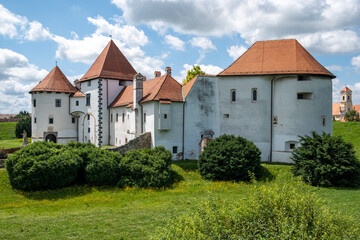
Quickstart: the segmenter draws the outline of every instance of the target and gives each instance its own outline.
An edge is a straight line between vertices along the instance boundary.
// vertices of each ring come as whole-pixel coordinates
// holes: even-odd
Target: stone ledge
[[[137,149],[147,148],[151,149],[151,132],[147,132],[143,134],[138,136],[137,138],[131,140],[126,144],[122,146],[118,147],[108,148],[109,151],[115,151],[120,153],[123,154],[128,151],[134,149],[139,150]]]

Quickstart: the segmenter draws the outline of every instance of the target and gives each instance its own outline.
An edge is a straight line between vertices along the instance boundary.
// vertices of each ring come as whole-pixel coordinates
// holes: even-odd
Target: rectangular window
[[[49,117],[49,124],[53,124],[54,122],[54,121],[53,117]]]
[[[308,99],[313,99],[313,93],[309,92],[305,92],[301,93],[297,93],[297,99],[301,100],[303,99],[310,100]]]
[[[91,81],[88,81],[87,84],[87,86],[91,86]]]
[[[236,91],[237,90],[233,89],[231,91],[231,102],[235,102],[236,100]]]
[[[122,113],[122,122],[125,122],[125,113]]]
[[[90,133],[90,127],[88,127],[88,133]]]
[[[252,91],[252,102],[256,102],[258,98],[258,93],[257,88],[253,88]]]
[[[110,115],[111,121],[112,123],[113,121],[113,114]]]
[[[173,154],[177,154],[178,152],[178,147],[177,146],[173,146]]]
[[[146,121],[146,113],[144,113],[144,124]]]
[[[34,99],[33,102],[33,107],[36,107],[36,99]]]
[[[118,112],[116,115],[116,122],[118,122]]]
[[[91,96],[89,92],[87,95],[86,93],[86,106],[90,106],[90,98]]]
[[[229,118],[229,114],[224,114],[224,116],[223,114],[224,118]]]
[[[325,126],[326,126],[326,118],[324,117],[322,117],[322,125]]]
[[[167,119],[167,114],[164,114],[164,119]]]
[[[77,99],[76,103],[76,106],[79,106],[79,101]]]
[[[61,99],[55,99],[55,107],[61,107]]]
[[[37,120],[35,116],[34,121],[35,124]]]
[[[290,149],[294,149],[295,147],[295,143],[290,143],[289,146]]]
[[[74,125],[75,121],[75,117],[72,117],[72,122]]]

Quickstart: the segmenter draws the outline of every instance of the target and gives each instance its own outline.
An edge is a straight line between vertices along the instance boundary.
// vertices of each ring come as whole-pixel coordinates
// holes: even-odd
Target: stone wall
[[[139,150],[137,149],[147,148],[151,149],[151,132],[147,132],[141,135],[140,135],[134,139],[129,141],[128,143],[124,145],[119,147],[110,148],[107,150],[111,151],[115,151],[120,153],[123,154],[128,151],[134,149]]]

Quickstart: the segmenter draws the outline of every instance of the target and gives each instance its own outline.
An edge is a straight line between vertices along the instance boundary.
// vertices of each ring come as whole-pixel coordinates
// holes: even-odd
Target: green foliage
[[[30,116],[29,112],[26,111],[26,110],[22,110],[14,117],[17,118],[23,118],[29,116]]]
[[[195,77],[197,75],[202,75],[207,74],[203,71],[202,71],[199,65],[193,65],[193,68],[192,69],[187,71],[186,79],[183,82],[183,84],[185,84]]]
[[[78,170],[81,165],[81,159],[78,155],[74,154],[70,151],[64,151],[60,145],[43,141],[31,144],[12,155],[8,157],[5,163],[6,167],[12,187],[22,190],[32,190],[51,189],[63,187],[73,183],[76,179]]]
[[[171,164],[172,156],[171,152],[163,147],[155,147],[154,149],[150,149],[132,150],[126,153],[122,159],[119,165],[120,169],[120,179],[118,183],[118,187],[126,187],[124,186],[143,188],[158,188],[170,186],[173,182],[173,174],[171,168]]]
[[[0,140],[7,140],[16,138],[15,134],[16,122],[0,122]],[[2,147],[1,145],[0,147]]]
[[[233,135],[223,135],[209,142],[204,150],[199,157],[199,172],[205,179],[214,180],[237,180],[235,181],[249,180],[249,172],[257,173],[260,167],[260,158],[261,152],[254,143],[240,136],[236,137]]]
[[[23,136],[23,131],[25,130],[27,134],[27,137],[31,137],[32,136],[31,127],[31,117],[29,116],[25,116],[18,122],[17,122],[15,130],[15,134],[17,138],[22,138]]]
[[[7,158],[7,154],[5,153],[4,149],[0,148],[0,159],[6,159]]]
[[[308,182],[312,185],[317,186],[329,187],[333,186],[342,187],[356,187],[360,186],[360,164],[355,155],[352,144],[346,142],[339,136],[332,136],[329,134],[324,133],[320,135],[315,132],[312,132],[312,136],[307,135],[300,138],[300,147],[294,149],[291,159],[294,161],[293,173],[296,175],[301,175],[304,181]]]
[[[354,219],[331,212],[323,204],[315,194],[311,193],[309,189],[298,182],[291,184],[266,184],[258,187],[249,194],[249,198],[245,202],[237,200],[233,202],[229,202],[211,199],[199,205],[196,211],[187,215],[180,216],[156,232],[154,239],[358,239],[360,236],[359,230]]]
[[[115,186],[119,178],[119,163],[121,158],[120,154],[115,152],[111,152],[97,148],[91,152],[88,157],[90,160],[85,168],[85,174],[86,182],[91,185],[100,186]]]
[[[351,110],[347,112],[346,113],[344,117],[347,122],[356,122],[354,121],[359,122],[360,120],[359,113],[355,110]]]

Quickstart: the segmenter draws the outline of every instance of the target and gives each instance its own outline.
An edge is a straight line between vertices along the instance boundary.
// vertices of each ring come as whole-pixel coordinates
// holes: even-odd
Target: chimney
[[[161,72],[159,71],[155,71],[154,73],[155,77],[160,77],[161,76]]]
[[[171,75],[171,67],[166,67],[166,73],[170,75]]]
[[[143,81],[146,81],[146,76],[143,76]]]
[[[74,85],[77,89],[81,89],[80,88],[79,80],[77,79],[75,80],[74,81]]]
[[[143,75],[140,73],[139,73],[134,77],[133,84],[133,107],[134,109],[138,108],[139,101],[140,101],[143,96]]]

